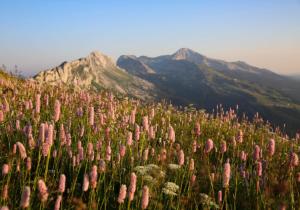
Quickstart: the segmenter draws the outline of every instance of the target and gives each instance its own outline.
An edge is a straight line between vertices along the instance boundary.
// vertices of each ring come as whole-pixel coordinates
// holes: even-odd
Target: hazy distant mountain
[[[288,78],[274,73],[268,70],[257,68],[240,61],[236,62],[228,62],[209,58],[184,47],[173,54],[160,56],[154,58],[143,56],[139,57],[133,56],[122,56],[117,60],[117,65],[125,69],[130,73],[135,75],[154,84],[158,91],[163,94],[161,97],[166,98],[178,105],[185,105],[192,104],[212,110],[216,105],[221,103],[226,107],[235,107],[236,103],[240,105],[241,112],[245,112],[250,116],[258,112],[268,119],[278,125],[283,125],[284,122],[289,123],[292,130],[300,129],[300,83]]]
[[[105,55],[99,52],[91,52],[87,57],[76,60],[69,62],[64,62],[59,66],[49,70],[43,71],[34,76],[35,80],[41,83],[45,82],[49,84],[63,84],[73,86],[74,88],[87,89],[99,90],[100,89],[109,89],[116,92],[133,96],[144,99],[153,99],[155,95],[155,91],[154,86],[150,83],[142,79],[128,73],[122,69],[116,66],[112,59]]]
[[[182,48],[175,53],[172,57],[175,59],[179,60],[180,56],[179,55],[183,56],[184,54],[185,58],[180,60],[186,60],[195,63],[199,65],[206,65],[221,72],[226,75],[232,78],[243,80],[260,85],[264,87],[272,88],[283,93],[287,95],[295,100],[300,103],[300,96],[299,92],[300,88],[300,84],[289,79],[284,76],[275,73],[269,70],[256,67],[250,65],[246,63],[241,61],[233,62],[228,62],[220,60],[213,59],[203,56],[198,53],[186,48]],[[201,62],[201,58],[197,60],[196,57],[202,57],[203,62]]]
[[[296,80],[298,80],[299,82],[300,78],[300,74],[292,74],[294,75],[289,75],[290,78]]]

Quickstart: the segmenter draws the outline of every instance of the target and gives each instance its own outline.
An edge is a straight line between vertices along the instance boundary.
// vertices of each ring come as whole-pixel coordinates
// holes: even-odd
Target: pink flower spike
[[[39,197],[41,201],[42,202],[46,202],[48,198],[49,194],[48,193],[48,189],[45,183],[41,178],[38,182]]]
[[[61,205],[62,197],[62,195],[58,195],[58,196],[55,202],[54,210],[59,210]]]
[[[206,142],[205,149],[205,153],[209,153],[214,147],[214,143],[213,143],[212,139],[208,139]]]
[[[148,207],[149,201],[149,188],[146,186],[144,186],[142,192],[142,198],[141,207],[142,209],[146,209]]]
[[[118,198],[117,200],[119,204],[125,203],[124,202],[124,201],[126,197],[127,189],[126,185],[121,185]]]
[[[89,176],[86,174],[84,174],[83,185],[82,184],[82,189],[85,193],[88,189],[89,187]]]
[[[269,156],[273,156],[275,152],[275,140],[274,139],[270,139],[268,145],[268,150]]]
[[[54,121],[56,122],[60,119],[61,109],[61,105],[59,100],[56,100],[54,106]]]
[[[220,191],[222,190],[218,191],[218,203],[221,204],[222,202],[222,191]]]
[[[178,154],[178,163],[180,166],[184,165],[184,160],[185,162],[184,158],[185,159],[183,150],[181,149]]]
[[[60,175],[59,184],[58,191],[62,193],[65,191],[66,176],[63,174]]]
[[[10,167],[9,166],[8,164],[4,164],[2,167],[2,176],[4,176],[8,174],[9,172]]]
[[[30,203],[30,187],[26,186],[23,191],[22,194],[21,198],[21,202],[20,204],[22,208],[28,208]]]
[[[97,184],[97,180],[98,176],[97,171],[97,167],[95,164],[92,168],[91,172],[90,173],[90,180],[91,188],[94,189],[96,188]]]
[[[130,182],[129,189],[129,193],[128,198],[129,196],[129,201],[132,201],[133,200],[136,189],[136,187],[137,177],[135,173],[133,173],[135,172],[131,173]]]
[[[223,174],[223,187],[226,188],[229,186],[230,177],[231,173],[230,164],[228,160],[227,161],[224,165]]]

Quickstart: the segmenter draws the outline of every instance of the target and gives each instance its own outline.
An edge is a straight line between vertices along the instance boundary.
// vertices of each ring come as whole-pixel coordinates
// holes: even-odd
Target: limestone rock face
[[[99,52],[91,52],[87,57],[69,62],[64,62],[60,65],[56,67],[39,73],[32,78],[40,83],[45,83],[53,85],[68,85],[78,89],[90,89],[95,90],[108,89],[113,91],[142,99],[151,99],[155,97],[155,89],[153,84],[135,76],[131,75],[124,70],[116,66],[115,62],[109,57]]]

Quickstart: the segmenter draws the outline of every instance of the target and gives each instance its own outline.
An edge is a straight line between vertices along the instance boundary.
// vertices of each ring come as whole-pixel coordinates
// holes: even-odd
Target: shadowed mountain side
[[[189,49],[184,48],[171,55],[160,56],[152,58],[144,56],[139,57],[133,56],[122,56],[117,60],[117,65],[125,69],[130,73],[154,84],[155,86],[164,95],[158,95],[158,97],[165,98],[175,104],[185,106],[193,103],[197,107],[203,107],[209,110],[213,110],[217,104],[222,104],[225,108],[234,107],[239,103],[240,113],[244,112],[250,117],[259,112],[265,119],[270,120],[273,124],[282,126],[285,122],[289,130],[294,132],[300,127],[300,114],[299,95],[300,87],[298,83],[286,77],[274,73],[268,70],[253,67],[243,62],[227,62],[208,58]],[[152,73],[147,73],[150,68]]]

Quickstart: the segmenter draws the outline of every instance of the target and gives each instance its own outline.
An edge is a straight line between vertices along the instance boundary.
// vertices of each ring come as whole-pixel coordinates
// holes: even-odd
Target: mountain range
[[[240,113],[246,113],[250,118],[258,112],[262,116],[274,124],[282,127],[286,123],[287,125],[286,130],[293,132],[300,128],[300,82],[278,74],[268,70],[252,66],[242,61],[232,62],[209,58],[185,47],[172,54],[155,57],[124,55],[120,56],[115,64],[109,57],[98,52],[93,52],[85,58],[69,62],[64,62],[60,66],[41,72],[34,77],[36,81],[43,83],[72,85],[74,88],[100,90],[101,89],[109,89],[117,92],[146,100],[160,100],[164,99],[178,106],[186,106],[192,104],[198,108],[204,108],[211,111],[215,108],[217,104],[222,104],[224,108],[234,107],[238,104]]]
[[[37,81],[41,83],[46,83],[54,85],[61,84],[70,86],[79,89],[88,89],[97,91],[103,89],[111,90],[123,94],[140,98],[144,100],[155,99],[155,87],[150,83],[133,75],[129,74],[123,69],[119,68],[111,58],[99,52],[91,52],[87,57],[69,62],[64,62],[60,65],[54,68],[44,71],[42,71],[33,77]]]

